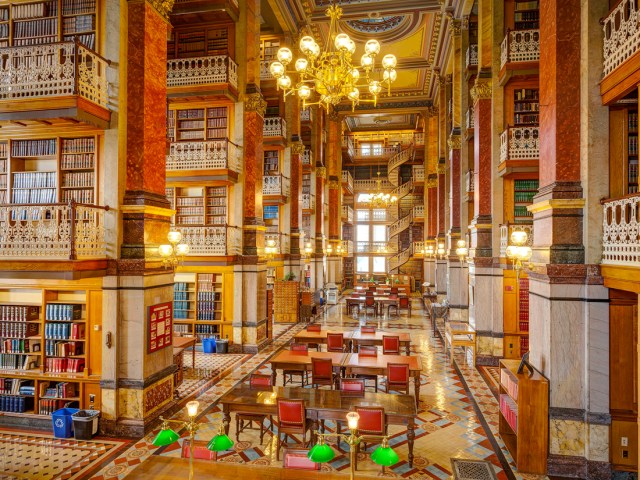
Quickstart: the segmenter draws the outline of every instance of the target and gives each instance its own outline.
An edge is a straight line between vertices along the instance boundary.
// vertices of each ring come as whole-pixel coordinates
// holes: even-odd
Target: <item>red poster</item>
[[[172,312],[172,302],[160,303],[162,304],[153,305],[149,307],[149,316],[148,345],[147,352],[152,353],[172,345],[172,333],[173,329],[172,324],[173,319]]]

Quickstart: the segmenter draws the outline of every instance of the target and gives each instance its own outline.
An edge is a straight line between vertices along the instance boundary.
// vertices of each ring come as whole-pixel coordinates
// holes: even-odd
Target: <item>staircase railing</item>
[[[399,167],[405,163],[409,160],[413,158],[414,152],[414,145],[410,143],[409,147],[401,151],[392,157],[390,159],[388,163],[388,176],[389,180],[393,185],[398,186],[399,180]]]
[[[409,214],[401,218],[389,226],[389,238],[396,236],[403,231],[410,227],[413,221],[413,214],[411,211]]]
[[[391,196],[395,195],[397,197],[398,201],[405,196],[410,193],[413,189],[413,181],[409,181],[395,188],[391,191]]]
[[[396,274],[399,273],[399,268],[406,263],[412,258],[413,254],[413,244],[410,243],[408,248],[389,258],[389,267],[392,274]]]

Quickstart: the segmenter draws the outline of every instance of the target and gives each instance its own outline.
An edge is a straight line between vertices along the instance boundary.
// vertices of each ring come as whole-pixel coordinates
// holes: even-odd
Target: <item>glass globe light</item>
[[[522,230],[517,230],[512,232],[510,237],[511,241],[514,245],[523,245],[527,242],[528,238],[527,232]]]
[[[383,80],[391,82],[394,82],[397,78],[397,73],[395,69],[388,69],[390,70],[385,70],[383,73]]]
[[[174,244],[179,243],[182,238],[182,236],[181,232],[177,231],[170,231],[168,234],[168,239],[170,243]]]
[[[289,76],[283,76],[279,78],[278,77],[277,83],[278,87],[285,89],[290,88],[291,86],[291,80]]]
[[[162,257],[167,258],[171,256],[173,252],[173,248],[171,245],[163,244],[158,247],[158,254]]]
[[[308,65],[308,61],[304,58],[300,58],[296,60],[295,64],[295,68],[297,72],[302,72],[306,69]]]
[[[356,45],[355,42],[351,39],[349,39],[348,45],[347,49],[352,56],[354,54],[356,49]]]
[[[384,56],[382,60],[382,64],[383,68],[387,69],[391,69],[396,67],[397,65],[397,60],[394,54],[388,54]]]
[[[377,55],[380,51],[380,43],[376,40],[375,39],[371,39],[366,42],[365,46],[365,50],[366,54],[371,55]]]
[[[514,258],[517,250],[517,247],[513,245],[508,245],[505,252],[508,258]]]
[[[351,41],[350,37],[346,34],[345,33],[341,33],[335,36],[334,44],[337,50],[343,51],[347,50],[349,46],[349,42]]]
[[[355,87],[348,93],[348,98],[352,101],[357,101],[359,98],[359,89]]]
[[[300,40],[299,45],[301,53],[302,51],[306,56],[312,50],[311,47],[315,42],[313,38],[313,37],[306,35],[308,36],[303,36]]]
[[[357,430],[360,416],[357,412],[350,412],[346,415],[348,427],[351,430]]]
[[[370,82],[369,86],[369,90],[372,95],[377,95],[382,91],[382,87],[380,83],[380,82],[374,80]]]
[[[187,412],[189,417],[194,417],[197,415],[199,404],[199,402],[194,400],[195,401],[191,401],[186,404]]]
[[[531,247],[525,246],[521,246],[523,247],[518,247],[517,255],[520,260],[523,261],[527,261],[530,259],[532,255],[532,251]]]
[[[277,55],[278,60],[285,66],[291,62],[293,57],[290,49],[285,47],[283,47],[278,50]]]
[[[315,42],[311,45],[309,54],[307,54],[311,57],[318,57],[320,54],[320,46],[314,41]]]
[[[466,241],[461,239],[457,241],[456,245],[458,248],[462,248],[466,247]]]
[[[361,58],[361,66],[366,69],[370,69],[373,65],[374,61],[373,57],[367,54],[364,54]]]
[[[283,64],[279,62],[276,61],[270,64],[270,72],[275,78],[279,78],[284,75],[285,71],[285,68]]]
[[[360,78],[360,74],[358,69],[357,68],[353,68],[351,72],[351,76],[354,82],[358,82],[356,81]]]
[[[176,247],[176,254],[180,256],[184,256],[188,254],[190,249],[190,248],[188,244],[178,244]]]
[[[298,90],[298,97],[304,100],[308,99],[311,95],[311,91],[310,87],[306,85],[301,85]]]

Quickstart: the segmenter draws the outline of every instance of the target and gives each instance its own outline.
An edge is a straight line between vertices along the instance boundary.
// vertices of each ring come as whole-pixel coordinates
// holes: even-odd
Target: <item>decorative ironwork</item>
[[[307,193],[303,193],[302,196],[302,208],[308,210],[315,209],[315,195],[313,194]]]
[[[244,107],[246,111],[254,111],[258,113],[262,117],[264,117],[266,111],[267,103],[259,92],[253,92],[245,95]]]
[[[466,54],[466,68],[477,67],[478,63],[478,44],[473,44],[468,47]]]
[[[501,134],[501,141],[500,158],[501,162],[508,160],[531,159],[535,159],[539,158],[539,129],[536,125],[535,127],[510,127]]]
[[[110,209],[107,207],[85,205],[73,203],[65,204],[0,205],[0,259],[17,259],[21,258],[73,260],[103,258],[107,258],[107,246],[105,240],[105,213]]]
[[[227,83],[237,89],[238,86],[237,65],[231,58],[225,55],[172,59],[167,60],[167,87],[173,87]]]
[[[475,124],[474,115],[474,111],[473,107],[469,107],[469,108],[466,113],[466,130],[470,130],[474,129]]]
[[[603,247],[602,264],[633,266],[640,266],[640,195],[634,195],[623,198],[603,202]]]
[[[271,64],[271,60],[261,60],[260,63],[260,79],[263,80],[275,80],[275,78],[271,73],[269,67],[270,62]]]
[[[461,34],[461,22],[459,19],[451,18],[449,22],[449,28],[452,35],[453,36],[460,36]]]
[[[540,55],[539,29],[533,29],[531,30],[521,30],[509,31],[505,37],[501,45],[501,69],[508,63],[525,62],[534,62],[539,61]]]
[[[264,117],[263,134],[264,137],[286,137],[286,122],[284,118],[280,117]]]
[[[425,242],[423,241],[417,241],[413,242],[413,255],[416,256],[423,256],[425,252]]]
[[[311,119],[311,109],[309,108],[304,109],[300,110],[300,120],[303,122],[309,122]]]
[[[527,233],[527,241],[525,246],[532,247],[533,245],[533,225],[525,224],[520,225],[510,224],[503,224],[499,226],[500,236],[500,257],[506,257],[506,253],[509,242],[511,235],[514,231],[522,231]]]
[[[603,77],[608,75],[633,55],[640,49],[640,16],[638,11],[637,0],[621,0],[617,5],[602,22],[604,35],[603,52]]]
[[[424,218],[424,205],[415,205],[413,208],[413,215],[414,219],[417,218]]]
[[[412,169],[412,178],[414,183],[420,183],[424,182],[425,178],[425,168],[422,164],[417,166],[413,166]]]
[[[170,144],[170,151],[166,158],[166,169],[170,171],[175,170],[231,169],[239,173],[242,171],[242,161],[240,150],[232,143],[227,140],[217,140],[213,141],[187,142],[175,142]]]
[[[289,187],[290,189],[289,179],[280,174],[276,175],[267,175],[263,176],[263,195],[277,195],[288,196],[290,192]]]
[[[409,214],[396,221],[389,226],[389,237],[390,239],[396,236],[405,230],[410,227],[413,222],[413,212],[410,212]]]
[[[303,165],[313,165],[313,153],[311,150],[307,149],[303,151],[302,156],[302,161]]]

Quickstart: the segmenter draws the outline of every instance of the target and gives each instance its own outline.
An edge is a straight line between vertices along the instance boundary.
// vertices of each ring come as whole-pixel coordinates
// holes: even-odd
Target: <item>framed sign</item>
[[[172,312],[172,302],[161,303],[160,304],[149,306],[148,337],[147,353],[152,353],[172,345],[172,338],[173,328],[172,323],[173,319]]]

